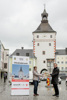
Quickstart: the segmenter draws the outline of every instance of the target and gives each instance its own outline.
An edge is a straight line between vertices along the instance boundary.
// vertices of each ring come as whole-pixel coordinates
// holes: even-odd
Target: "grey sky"
[[[49,21],[50,24],[55,31],[57,31],[57,48],[63,48],[67,47],[67,10],[66,12],[67,8],[67,0],[0,0],[0,39],[4,45],[6,49],[7,48],[10,49],[10,53],[12,53],[15,49],[20,48],[24,46],[26,48],[33,48],[33,44],[32,43],[33,37],[32,33],[39,25],[41,21],[41,13],[43,12],[44,8],[44,6],[42,5],[46,4],[46,9],[49,15],[48,17]]]

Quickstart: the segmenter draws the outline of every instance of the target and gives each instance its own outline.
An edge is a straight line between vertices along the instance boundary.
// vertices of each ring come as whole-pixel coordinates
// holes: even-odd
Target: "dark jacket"
[[[58,84],[59,71],[59,68],[57,66],[55,69],[54,67],[52,74],[51,73],[52,79],[52,84]]]

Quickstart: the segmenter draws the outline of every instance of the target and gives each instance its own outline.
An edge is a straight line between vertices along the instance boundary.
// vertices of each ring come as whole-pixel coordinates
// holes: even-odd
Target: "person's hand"
[[[49,75],[48,73],[48,77],[51,77],[50,73]]]
[[[43,74],[42,77],[45,77],[45,74]]]

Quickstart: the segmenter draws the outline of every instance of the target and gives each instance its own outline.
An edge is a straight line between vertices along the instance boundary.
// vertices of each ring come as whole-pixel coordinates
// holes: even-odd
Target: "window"
[[[67,67],[65,67],[65,71],[67,71]]]
[[[44,14],[43,19],[43,20],[47,20],[47,18]]]
[[[37,35],[37,38],[39,38],[39,35]]]
[[[45,63],[45,61],[42,62]]]
[[[39,43],[37,43],[37,46],[39,46]]]
[[[67,67],[64,68],[67,70]]]
[[[50,35],[50,38],[52,38],[52,35]]]
[[[17,53],[15,54],[18,56],[21,54]]]
[[[7,66],[7,63],[4,63],[4,67],[6,70]]]
[[[58,52],[55,52],[55,54],[58,54]]]
[[[61,63],[59,62],[58,60],[57,64]]]
[[[29,71],[31,71],[31,68],[29,68]]]
[[[62,61],[61,63],[63,64],[65,62]]]
[[[67,68],[67,67],[65,68],[66,70]]]
[[[29,53],[26,53],[26,56],[29,56]]]
[[[63,70],[64,70],[64,67],[60,68]]]
[[[29,64],[31,64],[31,61],[29,61]]]
[[[65,63],[67,64],[67,60]]]
[[[43,55],[45,55],[45,51],[43,51]]]
[[[49,46],[51,46],[51,43],[49,43]]]

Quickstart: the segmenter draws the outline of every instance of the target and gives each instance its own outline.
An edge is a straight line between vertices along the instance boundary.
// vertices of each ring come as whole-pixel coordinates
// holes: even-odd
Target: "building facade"
[[[63,73],[67,72],[67,48],[65,49],[60,49],[56,50],[56,62],[59,68],[61,73],[63,72]]]
[[[1,74],[5,72],[8,72],[8,56],[6,55],[9,55],[9,49],[5,49],[1,41],[0,42],[0,72]]]
[[[55,62],[55,58],[56,44],[56,31],[54,31],[51,27],[48,22],[48,14],[44,8],[44,10],[42,14],[41,13],[42,19],[41,23],[38,27],[33,33],[33,52],[37,59],[37,63],[38,71],[41,72],[46,71],[44,70],[49,70],[51,72],[53,68],[53,63]]]
[[[32,71],[33,71],[33,67],[37,65],[37,59],[33,54],[33,49],[28,49],[20,48],[22,49],[17,49],[10,55],[9,60],[9,78],[10,78],[11,78],[12,74],[12,57],[15,56],[24,56],[29,57],[29,70]],[[11,79],[8,79],[10,80],[11,80]]]

